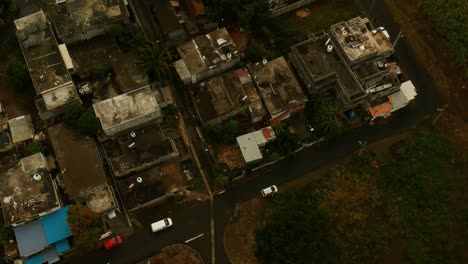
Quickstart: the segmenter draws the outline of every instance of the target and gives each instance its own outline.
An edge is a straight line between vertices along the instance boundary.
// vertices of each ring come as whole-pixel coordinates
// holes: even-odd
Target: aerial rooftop
[[[49,128],[48,131],[52,145],[55,151],[55,155],[61,171],[61,176],[67,195],[73,200],[83,198],[100,190],[106,185],[106,180],[102,165],[94,143],[92,139],[84,137],[80,135],[63,123],[60,123]]]
[[[264,63],[257,63],[253,65],[249,65],[249,69],[258,88],[260,94],[272,118],[286,111],[299,107],[303,107],[307,99],[294,75],[283,56]]]
[[[49,172],[46,158],[40,152],[22,159],[16,166],[0,173],[0,197],[6,225],[11,225],[15,226],[19,225],[60,208],[60,204],[57,193],[56,187],[52,180]]]
[[[214,121],[222,121],[228,117],[234,115],[252,104],[256,103],[260,104],[260,110],[263,110],[263,114],[266,113],[251,77],[247,69],[238,69],[211,78],[201,83],[194,89],[192,94],[197,111],[203,123]]]
[[[99,102],[94,104],[93,105],[94,110],[101,123],[103,129],[107,130],[124,123],[129,122],[156,112],[160,112],[158,104],[150,85],[147,85],[143,87]]]
[[[184,64],[190,75],[194,75],[233,58],[238,57],[236,47],[229,33],[224,27],[218,30],[204,35],[200,35],[196,37],[191,41],[185,43],[177,48]]]
[[[343,50],[348,62],[352,63],[355,61],[361,61],[374,56],[385,53],[390,53],[394,50],[392,44],[382,31],[373,29],[370,21],[366,18],[357,17],[345,22],[345,21],[332,25],[330,31],[331,35],[335,37],[338,42],[337,44]]]
[[[311,75],[314,88],[318,90],[324,89],[330,82],[330,80],[335,80],[333,86],[340,89],[343,94],[348,98],[361,97],[365,95],[363,89],[352,73],[351,69],[347,66],[331,41],[329,43],[333,48],[327,51],[327,45],[323,45],[330,37],[326,34],[316,39],[310,39],[300,43],[292,47],[292,52],[305,67],[307,72]]]
[[[137,55],[131,52],[120,55],[116,60],[112,61],[112,67],[114,71],[114,77],[120,89],[124,92],[128,92],[150,82],[145,70],[137,63]]]
[[[48,16],[55,26],[58,36],[62,39],[70,38],[75,34],[84,34],[95,28],[102,27],[119,21],[128,17],[128,13],[124,1],[120,0],[40,0],[41,6],[46,12]]]
[[[16,143],[27,140],[32,139],[32,138],[34,134],[34,127],[32,123],[32,120],[30,115],[24,115],[8,120],[8,123],[13,143]]]
[[[29,69],[34,86],[38,95],[40,95],[59,87],[73,85],[70,75],[59,50],[58,45],[51,27],[43,12],[40,11],[21,18],[14,21],[16,27],[18,39]]]

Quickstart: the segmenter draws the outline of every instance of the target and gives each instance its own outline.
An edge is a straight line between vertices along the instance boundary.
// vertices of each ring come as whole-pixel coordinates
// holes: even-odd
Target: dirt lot
[[[203,261],[197,252],[193,249],[187,246],[183,245],[173,245],[167,247],[163,249],[161,253],[150,258],[144,261],[137,263],[140,264],[203,264]]]
[[[405,31],[405,37],[413,48],[416,55],[432,77],[437,86],[449,105],[448,109],[451,114],[456,116],[452,121],[462,124],[468,120],[468,107],[466,103],[468,100],[468,82],[466,69],[456,65],[445,49],[442,37],[437,35],[431,25],[422,14],[417,4],[422,0],[385,0],[390,12],[395,19]]]

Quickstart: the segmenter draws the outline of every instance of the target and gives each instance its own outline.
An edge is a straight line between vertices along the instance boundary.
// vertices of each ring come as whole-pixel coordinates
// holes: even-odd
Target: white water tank
[[[135,138],[136,137],[136,133],[132,131],[130,134],[131,138]]]
[[[232,55],[233,54],[229,53],[228,52],[227,57],[229,60],[232,59]]]
[[[143,181],[144,180],[140,177],[139,177],[136,179],[138,183],[142,183]]]
[[[35,181],[39,181],[43,178],[42,177],[39,173],[35,173],[33,176],[33,178]]]
[[[135,142],[130,143],[127,147],[129,148],[127,149],[133,149],[135,146]]]
[[[265,57],[262,61],[262,64],[265,65],[266,65],[268,61]]]
[[[326,51],[329,53],[333,51],[333,46],[332,45],[328,45]]]
[[[85,92],[83,88],[80,88],[79,91],[79,93],[83,95]]]

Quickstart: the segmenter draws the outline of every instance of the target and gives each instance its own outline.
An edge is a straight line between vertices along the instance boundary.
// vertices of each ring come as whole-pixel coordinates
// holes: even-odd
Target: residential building
[[[132,52],[128,52],[121,55],[114,61],[112,61],[113,75],[115,81],[119,88],[122,93],[126,93],[139,88],[145,85],[149,84],[149,78],[146,72],[141,65],[137,63],[138,58],[136,54]]]
[[[148,123],[152,121],[162,120],[162,113],[155,96],[155,93],[149,84],[138,89],[92,104],[97,117],[100,121],[103,131],[106,136],[113,136],[117,134]]]
[[[124,0],[40,0],[39,3],[41,7],[47,14],[53,24],[58,37],[62,41],[67,45],[90,39],[96,36],[104,34],[108,30],[112,24],[122,22],[127,22],[129,15]]]
[[[255,82],[260,95],[271,117],[270,120],[272,123],[276,123],[288,118],[294,113],[303,110],[307,101],[307,98],[303,92],[296,78],[290,68],[284,57],[280,57],[270,61],[265,59],[260,63],[248,65],[248,68]]]
[[[170,41],[184,41],[187,37],[184,27],[179,22],[179,20],[171,3],[174,1],[164,0],[159,0],[153,2],[154,9],[161,31],[166,39]]]
[[[24,115],[8,120],[8,125],[10,130],[12,141],[14,144],[32,139],[34,135],[34,127],[32,123],[32,120],[30,115]]]
[[[247,69],[237,69],[211,78],[201,82],[190,90],[196,111],[202,123],[207,124],[218,123],[223,121],[244,111],[249,113],[253,123],[261,121],[266,114],[266,110],[256,89],[250,74]]]
[[[69,238],[73,236],[69,225],[67,221],[68,213],[68,207],[65,207],[41,217],[41,218],[15,228],[14,229],[15,236],[18,247],[19,254],[23,259],[22,263],[29,264],[56,263],[60,261],[59,256],[70,249]]]
[[[243,158],[246,164],[250,164],[261,161],[263,158],[260,148],[264,146],[267,142],[275,140],[276,138],[275,132],[271,126],[269,126],[260,130],[243,135],[236,138],[237,143],[242,153]]]
[[[60,184],[64,189],[69,198],[74,201],[86,203],[90,210],[100,214],[112,212],[117,206],[116,200],[112,189],[108,183],[94,141],[90,138],[84,137],[80,135],[63,123],[52,126],[48,129],[49,135],[60,170],[60,174],[58,178]]]
[[[19,161],[17,165],[7,170],[0,173],[0,197],[5,223],[6,225],[16,227],[38,218],[61,208],[61,204],[58,196],[56,183],[52,180],[47,161],[43,154],[38,153],[24,158]]]
[[[385,118],[390,116],[392,112],[396,111],[408,105],[417,95],[416,89],[411,81],[407,81],[402,84],[398,91],[385,97],[383,97],[378,100],[372,101],[367,103],[368,110],[372,117],[371,121],[379,117],[383,117]]]
[[[201,81],[232,69],[239,63],[240,59],[236,46],[226,28],[222,28],[218,30],[204,35],[199,35],[192,40],[176,48],[181,58],[181,60],[176,61],[174,65],[181,80],[187,85],[194,84]]]
[[[40,11],[21,18],[14,21],[16,27],[18,40],[29,70],[36,92],[40,97],[36,102],[40,117],[43,119],[48,119],[65,112],[65,106],[71,103],[82,103],[79,97],[68,70],[69,69],[65,62],[71,60],[65,46],[59,47],[49,22],[46,18],[44,12]]]

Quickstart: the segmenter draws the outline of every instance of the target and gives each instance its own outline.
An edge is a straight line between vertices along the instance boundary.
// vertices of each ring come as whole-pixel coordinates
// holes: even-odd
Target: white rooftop
[[[246,163],[253,162],[260,160],[263,158],[258,145],[255,139],[254,134],[255,133],[250,133],[243,135],[236,138],[238,144],[241,150],[244,159]]]
[[[15,143],[27,140],[32,138],[34,134],[34,128],[32,122],[31,116],[29,115],[24,115],[8,120],[8,122],[13,143]]]

